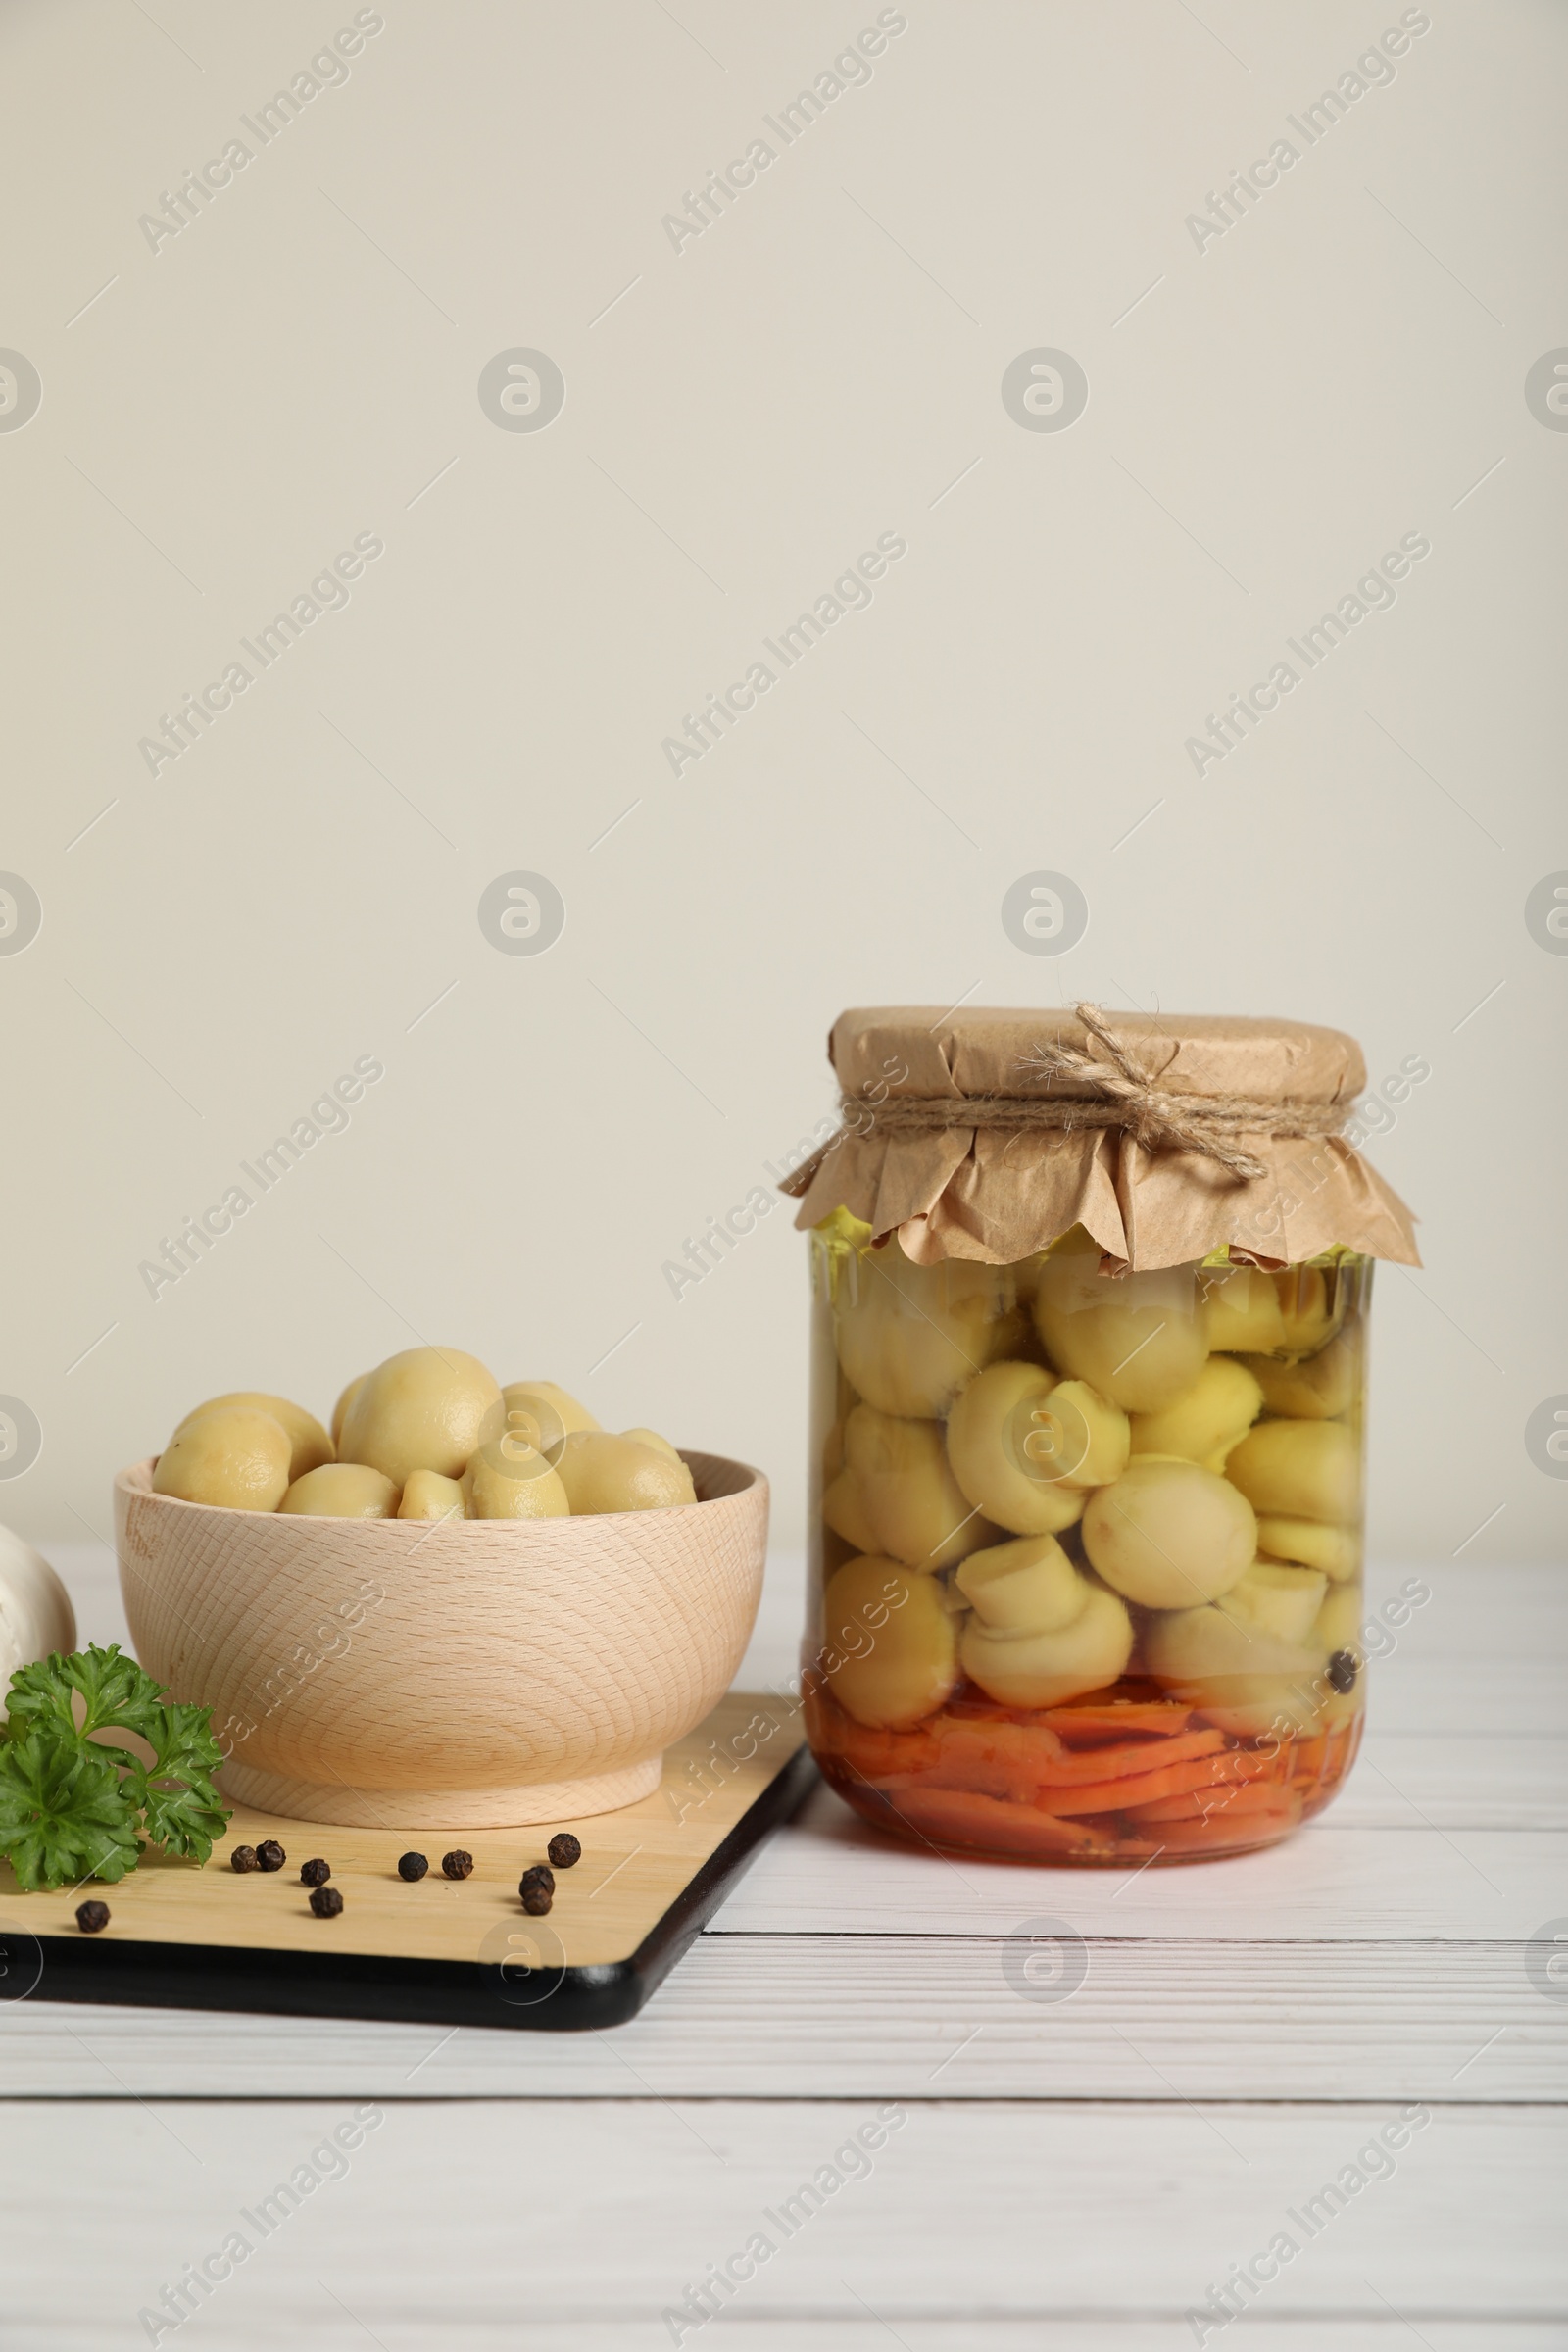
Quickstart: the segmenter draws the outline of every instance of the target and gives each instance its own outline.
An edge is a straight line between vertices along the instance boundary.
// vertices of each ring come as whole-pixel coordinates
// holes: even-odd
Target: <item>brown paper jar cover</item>
[[[978,1125],[881,1133],[875,1106],[889,1097],[956,1100],[976,1096],[1101,1100],[1094,1085],[1029,1067],[1042,1046],[1059,1044],[1098,1058],[1100,1048],[1074,1013],[1053,1009],[892,1007],[846,1010],[833,1025],[828,1053],[846,1101],[863,1104],[856,1131],[846,1131],[791,1177],[784,1189],[803,1198],[797,1225],[808,1229],[842,1207],[882,1235],[896,1232],[906,1255],[922,1264],[956,1257],[1004,1265],[1033,1254],[1080,1223],[1100,1247],[1105,1271],[1153,1269],[1200,1260],[1228,1248],[1236,1258],[1272,1266],[1302,1262],[1338,1246],[1371,1256],[1418,1266],[1412,1214],[1345,1137],[1246,1134],[1237,1139],[1265,1166],[1262,1177],[1245,1180],[1197,1150],[1150,1149],[1122,1128],[990,1130]],[[1175,1096],[1231,1096],[1349,1108],[1366,1081],[1362,1052],[1351,1037],[1327,1027],[1276,1018],[1138,1013],[1110,1016],[1118,1040],[1156,1087]]]

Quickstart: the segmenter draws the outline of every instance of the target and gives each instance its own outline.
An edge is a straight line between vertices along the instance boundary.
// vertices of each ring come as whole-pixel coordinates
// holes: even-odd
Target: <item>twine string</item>
[[[1319,1138],[1343,1133],[1351,1105],[1254,1098],[1234,1094],[1177,1095],[1164,1090],[1142,1067],[1098,1005],[1081,1002],[1073,1009],[1102,1058],[1056,1041],[1039,1046],[1020,1064],[1026,1072],[1050,1079],[1063,1077],[1096,1088],[1093,1098],[990,1095],[935,1098],[846,1096],[840,1104],[844,1128],[811,1163],[813,1167],[849,1134],[937,1132],[962,1127],[995,1131],[1114,1129],[1126,1132],[1147,1149],[1194,1152],[1218,1163],[1240,1180],[1256,1180],[1267,1173],[1264,1163],[1236,1141],[1240,1134]]]

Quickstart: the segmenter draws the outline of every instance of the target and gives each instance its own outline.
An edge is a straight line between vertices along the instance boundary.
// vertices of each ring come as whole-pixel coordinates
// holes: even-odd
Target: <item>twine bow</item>
[[[1255,1180],[1267,1173],[1263,1162],[1231,1140],[1241,1131],[1280,1134],[1338,1131],[1345,1119],[1339,1107],[1298,1104],[1232,1095],[1179,1096],[1163,1090],[1143,1071],[1097,1005],[1079,1002],[1074,1013],[1106,1057],[1101,1061],[1058,1041],[1038,1047],[1022,1066],[1049,1076],[1063,1075],[1096,1086],[1102,1101],[1071,1108],[1117,1113],[1114,1117],[1084,1117],[1084,1125],[1114,1125],[1133,1135],[1146,1149],[1196,1152],[1218,1162],[1240,1179]]]

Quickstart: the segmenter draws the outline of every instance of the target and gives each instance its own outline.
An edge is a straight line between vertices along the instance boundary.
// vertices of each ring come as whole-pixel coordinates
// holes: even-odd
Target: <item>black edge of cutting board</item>
[[[508,1994],[499,1965],[358,1954],[148,1941],[98,1942],[84,1936],[39,1937],[44,1997],[74,2002],[568,2032],[624,2024],[638,2013],[746,1870],[765,1837],[794,1812],[817,1778],[809,1749],[802,1745],[726,1836],[629,1957],[615,1962],[540,1972],[538,1992],[525,1985]]]

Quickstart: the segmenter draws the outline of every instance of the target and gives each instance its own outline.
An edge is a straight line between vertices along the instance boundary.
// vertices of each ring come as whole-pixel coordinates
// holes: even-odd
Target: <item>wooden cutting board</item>
[[[731,1691],[693,1734],[666,1753],[660,1790],[625,1809],[529,1828],[422,1835],[406,1830],[344,1829],[239,1809],[206,1866],[152,1857],[121,1884],[24,1895],[0,1863],[0,1938],[8,1995],[54,1999],[562,2030],[604,2027],[634,2016],[745,1869],[767,1832],[793,1812],[815,1777],[796,1705],[790,1698]],[[581,1861],[557,1873],[553,1909],[540,1919],[523,1912],[517,1884],[525,1867],[544,1860],[551,1836],[569,1829],[582,1842]],[[326,1859],[345,1909],[332,1920],[314,1916],[298,1866],[312,1856]],[[270,1838],[282,1844],[288,1860],[276,1873],[234,1873],[230,1850]],[[111,1923],[95,1936],[76,1927],[75,1907],[89,1897],[108,1903]],[[441,1875],[442,1853],[459,1845],[473,1855],[472,1876],[458,1882]],[[398,1877],[397,1857],[413,1848],[428,1855],[429,1875],[413,1884]]]

